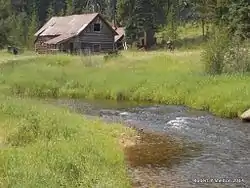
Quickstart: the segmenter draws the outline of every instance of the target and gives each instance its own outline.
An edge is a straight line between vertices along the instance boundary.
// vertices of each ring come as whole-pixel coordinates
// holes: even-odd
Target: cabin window
[[[101,45],[99,44],[94,44],[93,47],[93,51],[96,52],[100,52],[101,50]]]
[[[101,24],[99,23],[95,23],[94,26],[94,31],[98,31],[97,32],[101,30]]]
[[[85,49],[86,47],[85,43],[81,43],[81,49]]]

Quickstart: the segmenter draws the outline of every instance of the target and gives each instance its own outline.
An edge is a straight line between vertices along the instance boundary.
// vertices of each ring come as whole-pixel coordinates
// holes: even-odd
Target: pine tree
[[[134,23],[133,24],[133,20],[130,18],[127,22],[125,29],[125,33],[127,42],[131,44],[132,44],[132,42],[136,39],[137,33],[137,29]]]
[[[126,34],[126,39],[128,39],[132,41],[139,37],[140,33],[150,31],[154,31],[155,29],[155,21],[154,4],[154,0],[134,0],[134,2],[131,2],[131,0],[124,0],[123,2],[119,4],[119,10],[120,14],[129,14],[129,17],[127,18],[125,30]],[[133,3],[131,4],[128,3]]]
[[[26,36],[27,34],[26,29],[27,23],[26,25],[26,20],[27,16],[25,12],[20,12],[22,13],[14,14],[12,15],[10,23],[11,27],[11,30],[9,36],[10,36],[9,41],[12,45],[19,46],[24,46],[26,42]]]
[[[64,16],[65,14],[63,9],[62,9],[55,15],[60,16]]]
[[[168,18],[167,19],[169,32],[169,36],[170,40],[176,40],[177,38],[177,33],[178,35],[177,31],[178,27],[177,21],[177,17],[176,8],[174,4],[172,4],[169,10]]]
[[[72,6],[74,11],[73,12],[77,14],[80,14],[82,11],[81,1],[73,0],[72,2]]]
[[[0,48],[3,48],[8,42],[9,35],[10,31],[9,19],[10,17],[10,1],[4,0],[0,0]]]
[[[52,17],[55,15],[54,6],[54,1],[52,1],[49,6],[48,10],[47,11],[47,21]]]
[[[146,31],[154,28],[154,18],[155,18],[153,10],[154,5],[153,4],[153,0],[136,0],[135,3],[134,11],[134,15],[133,17],[136,24],[136,25],[138,32],[142,31]]]
[[[74,13],[73,8],[73,0],[66,0],[66,15],[72,15]]]
[[[38,25],[37,12],[35,7],[34,6],[33,12],[31,17],[29,26],[28,30],[27,41],[27,47],[30,49],[32,49],[34,45],[35,37],[34,35],[37,30]]]
[[[134,8],[135,0],[119,0],[117,3],[117,19],[120,23],[124,25],[124,24],[126,25],[132,17],[132,16],[134,13]]]
[[[239,0],[241,1],[233,2],[231,3],[229,7],[227,19],[228,19],[227,26],[229,26],[230,32],[235,35],[238,35],[241,39],[250,38],[250,2],[247,2],[247,0]]]

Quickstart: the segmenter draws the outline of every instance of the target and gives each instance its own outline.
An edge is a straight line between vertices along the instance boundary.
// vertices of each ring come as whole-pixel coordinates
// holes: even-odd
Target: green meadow
[[[135,135],[134,131],[125,128],[120,125],[108,125],[98,120],[90,120],[71,112],[66,109],[53,106],[36,98],[78,98],[137,101],[142,102],[183,105],[211,112],[219,116],[232,118],[236,117],[250,106],[250,99],[249,95],[250,87],[250,74],[238,74],[211,76],[205,74],[203,64],[200,60],[200,51],[196,50],[185,52],[181,51],[172,53],[164,51],[146,52],[135,52],[131,51],[125,52],[118,56],[104,58],[102,55],[90,56],[72,56],[63,54],[42,56],[32,54],[13,57],[4,53],[1,54],[0,69],[0,163],[0,187],[26,188],[31,187],[68,187],[119,187],[124,188],[131,187],[127,174],[124,154],[118,142],[121,135]]]
[[[245,110],[250,107],[250,100],[249,96],[250,86],[249,84],[250,78],[249,74],[225,74],[214,76],[210,76],[204,73],[204,69],[203,64],[200,60],[200,51],[195,51],[177,52],[171,53],[163,51],[151,52],[124,52],[119,57],[104,58],[101,56],[76,56],[62,55],[38,56],[30,60],[22,59],[10,62],[2,66],[2,73],[0,79],[2,93],[9,95],[25,96],[32,97],[49,97],[56,98],[61,97],[118,100],[145,101],[155,103],[184,105],[198,109],[205,110],[219,116],[232,118],[236,117]]]
[[[70,188],[83,187],[118,187],[125,188],[130,187],[130,181],[128,178],[124,161],[124,154],[117,141],[121,133],[129,135],[133,133],[119,125],[111,125],[107,126],[98,120],[88,120],[80,115],[71,113],[66,109],[56,107],[33,100],[25,99],[18,99],[2,96],[0,99],[0,187],[5,188],[9,187],[16,188],[31,188],[35,187],[40,188],[49,187],[47,188],[64,187]]]

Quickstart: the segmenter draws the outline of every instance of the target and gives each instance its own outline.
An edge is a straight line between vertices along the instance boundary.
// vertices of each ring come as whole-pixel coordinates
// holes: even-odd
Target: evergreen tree
[[[210,22],[213,22],[215,16],[215,12],[217,5],[217,1],[209,0],[195,0],[192,5],[193,5],[193,7],[192,11],[196,12],[197,16],[201,23],[202,30],[202,34],[204,38],[205,36],[205,29],[206,25]]]
[[[125,27],[126,39],[128,43],[132,44],[132,42],[136,39],[137,33],[137,29],[135,23],[134,24],[132,18],[130,18],[127,23]]]
[[[152,29],[159,28],[163,25],[168,27],[172,31],[171,38],[176,38],[176,33],[179,23],[180,25],[182,8],[184,5],[190,7],[184,11],[189,11],[188,15],[192,15],[192,18],[197,18],[201,21],[203,30],[203,35],[206,35],[206,27],[212,25],[216,27],[224,25],[229,28],[232,34],[240,35],[242,38],[247,37],[249,38],[250,23],[249,12],[249,0],[30,0],[22,1],[0,0],[0,46],[2,47],[10,42],[17,45],[28,43],[31,39],[37,27],[43,24],[54,15],[60,16],[67,15],[71,15],[75,13],[91,12],[90,7],[94,5],[95,10],[101,12],[110,21],[112,21],[115,15],[117,25],[125,26],[127,40],[128,39],[135,40],[138,33]],[[32,23],[31,21],[34,17],[37,21]],[[31,38],[31,25],[34,29],[33,29]],[[13,8],[10,7],[10,2],[12,2]],[[33,10],[35,6],[37,10]],[[33,15],[35,11],[37,14]]]
[[[62,9],[55,15],[60,16],[64,16],[64,10]]]
[[[10,16],[10,1],[4,0],[0,0],[0,48],[2,48],[10,41],[8,41],[10,30],[10,26],[9,22]]]
[[[54,1],[52,1],[49,6],[48,10],[47,11],[47,21],[52,17],[55,15]]]
[[[25,12],[20,12],[22,13],[14,14],[12,15],[10,23],[11,27],[11,30],[9,36],[10,36],[9,41],[12,45],[19,46],[24,46],[26,43],[27,32],[26,28],[28,24],[26,23],[27,21],[27,16]]]
[[[117,3],[117,18],[118,22],[119,22],[123,25],[129,24],[127,23],[132,21],[131,20],[131,19],[134,13],[135,0],[119,0]]]
[[[73,0],[66,0],[66,15],[72,15],[74,13],[73,8]]]
[[[168,31],[169,35],[170,40],[176,40],[177,38],[177,31],[178,27],[177,20],[177,15],[174,3],[170,8],[169,10],[169,14],[167,16],[168,27],[169,33]]]
[[[37,12],[35,7],[33,10],[33,12],[30,20],[29,29],[28,27],[27,42],[27,47],[30,49],[32,49],[34,45],[35,38],[34,34],[36,33],[38,25]]]
[[[146,32],[155,28],[155,16],[153,6],[154,8],[153,1],[151,0],[135,0],[134,3],[134,7],[131,11],[131,5],[125,4],[129,1],[125,1],[123,6],[127,8],[127,10],[129,10],[131,15],[127,22],[126,27],[126,38],[128,38],[131,40],[135,38],[138,38],[139,35],[138,34],[142,32]]]
[[[230,32],[235,35],[238,35],[241,39],[250,38],[250,1],[245,0],[241,0],[239,1],[235,1],[229,6],[227,19],[228,19],[227,26],[229,26]]]
[[[84,1],[74,0],[73,0],[72,5],[74,11],[73,12],[77,14],[83,13],[82,12],[82,2]]]
[[[137,30],[139,32],[144,31],[148,31],[146,30],[152,29],[155,27],[154,22],[154,18],[155,18],[153,10],[153,4],[152,0],[136,0],[135,2],[134,13],[133,20],[136,24]]]

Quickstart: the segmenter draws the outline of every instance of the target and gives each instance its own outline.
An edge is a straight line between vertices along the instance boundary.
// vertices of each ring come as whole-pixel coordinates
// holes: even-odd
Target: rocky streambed
[[[250,187],[250,125],[239,120],[231,120],[215,117],[205,112],[195,111],[185,107],[179,106],[149,105],[138,105],[127,103],[115,103],[103,101],[56,100],[52,102],[57,105],[64,105],[77,112],[93,118],[98,117],[107,122],[118,122],[137,129],[139,134],[135,140],[136,144],[131,144],[124,149],[129,167],[129,174],[132,180],[134,187],[157,187],[162,188],[166,187],[175,188],[193,188],[238,187]],[[126,143],[126,140],[121,141]]]

